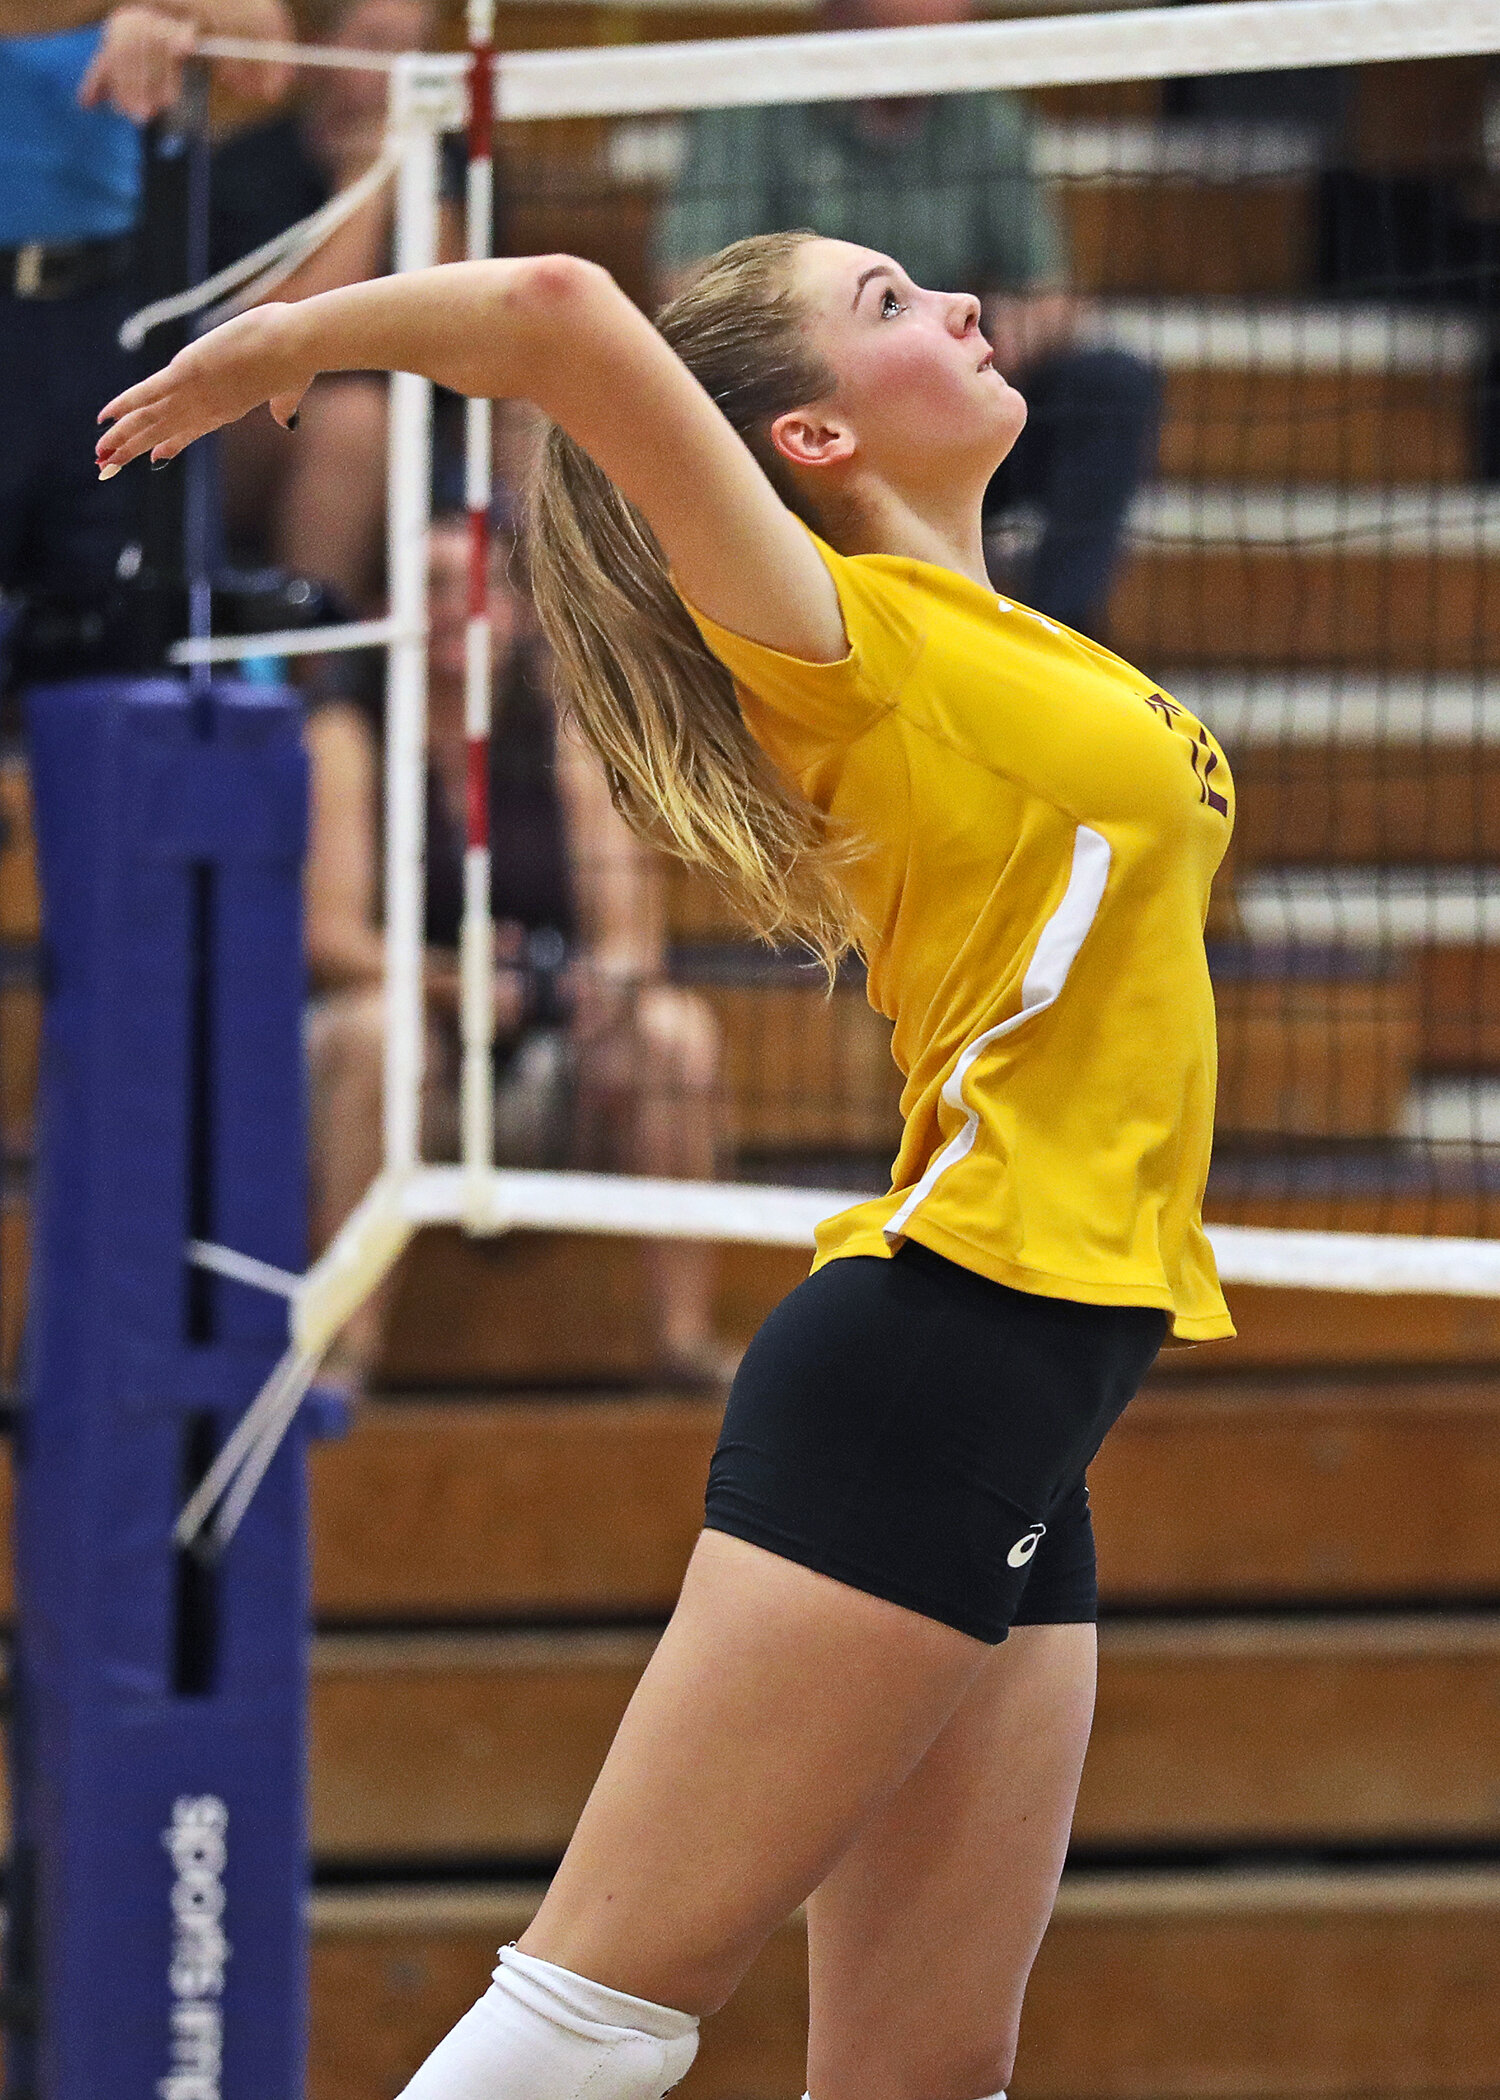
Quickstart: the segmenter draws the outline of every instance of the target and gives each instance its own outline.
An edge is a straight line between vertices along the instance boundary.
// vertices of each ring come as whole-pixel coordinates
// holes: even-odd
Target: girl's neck
[[[917,502],[881,484],[860,491],[859,498],[842,507],[829,535],[844,554],[882,554],[917,560],[956,572],[988,590],[991,586],[985,562],[980,509],[977,500]]]

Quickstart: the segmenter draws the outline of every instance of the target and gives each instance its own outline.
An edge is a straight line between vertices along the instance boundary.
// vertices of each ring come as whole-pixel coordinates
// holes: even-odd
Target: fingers
[[[290,392],[272,396],[268,403],[269,410],[275,420],[286,430],[295,430],[300,417],[300,404],[308,388],[304,386]]]
[[[79,106],[85,109],[93,108],[106,97],[105,74],[101,56],[97,53],[79,85],[76,98]]]
[[[115,99],[125,115],[142,124],[152,121],[175,104],[181,94],[183,61],[190,55],[194,41],[192,31],[185,24],[158,20],[159,25],[139,46],[132,75],[127,77]]]
[[[102,479],[109,479],[132,460],[149,451],[155,463],[164,463],[175,457],[205,431],[202,427],[183,427],[179,418],[154,406],[137,410],[120,420],[101,436],[96,447],[96,456]]]
[[[106,101],[135,123],[147,123],[174,104],[180,92],[183,61],[190,56],[196,39],[192,23],[148,7],[126,7],[117,11],[106,29],[104,41],[78,90],[78,101],[86,108]]]
[[[162,368],[143,381],[138,382],[115,397],[100,410],[96,418],[99,424],[114,423],[134,411],[151,405],[165,398],[175,382],[169,377],[169,368]]]

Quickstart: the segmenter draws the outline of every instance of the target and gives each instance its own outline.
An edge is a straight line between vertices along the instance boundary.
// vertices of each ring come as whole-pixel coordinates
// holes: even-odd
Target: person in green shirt
[[[1005,585],[1028,604],[1071,627],[1099,638],[1132,498],[1155,461],[1160,388],[1155,369],[1130,353],[1080,340],[1081,302],[1070,287],[1067,239],[1056,204],[1036,166],[1031,112],[1018,94],[983,92],[935,97],[703,110],[690,119],[685,163],[652,233],[652,263],[663,300],[686,281],[703,259],[739,237],[801,227],[891,253],[920,285],[976,293],[997,362],[1029,401],[1029,426],[990,488],[985,516],[996,525],[1007,511],[1040,513],[1041,535]],[[822,25],[833,30],[934,25],[968,18],[970,0],[823,0]]]

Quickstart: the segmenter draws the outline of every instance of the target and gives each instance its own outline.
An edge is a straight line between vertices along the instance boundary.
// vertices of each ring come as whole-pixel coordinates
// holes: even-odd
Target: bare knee
[[[712,1009],[698,995],[674,986],[654,986],[641,995],[636,1016],[636,1031],[645,1062],[658,1084],[671,1085],[675,1090],[694,1093],[712,1092],[717,1083],[721,1059],[721,1034]]]
[[[334,1067],[346,1073],[351,1066],[378,1070],[383,1053],[385,1018],[383,992],[373,987],[331,993],[317,1000],[309,1014],[307,1033],[308,1053],[315,1077]]]

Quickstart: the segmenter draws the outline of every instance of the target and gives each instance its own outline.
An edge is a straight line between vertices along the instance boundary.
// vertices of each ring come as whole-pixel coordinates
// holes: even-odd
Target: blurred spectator
[[[654,233],[654,257],[662,296],[669,296],[708,254],[744,235],[801,226],[891,253],[921,285],[977,293],[998,363],[1031,405],[1027,430],[990,488],[987,518],[1020,505],[1041,515],[1041,538],[1007,586],[1030,605],[1082,631],[1098,634],[1131,500],[1155,460],[1159,381],[1152,367],[1122,350],[1085,345],[1079,338],[1080,302],[1069,286],[1066,241],[1054,205],[1035,166],[1030,112],[1017,95],[988,92],[937,97],[701,111],[690,119],[687,163]],[[948,24],[968,18],[967,0],[824,0],[821,21],[828,30]]]
[[[0,0],[0,360],[6,375],[0,407],[0,591],[85,597],[108,586],[132,531],[133,476],[100,484],[93,459],[97,411],[135,375],[115,336],[132,303],[130,276],[142,183],[141,127],[171,107],[180,93],[183,62],[201,33],[281,39],[291,32],[281,0],[155,0],[108,9],[84,0]],[[241,65],[220,68],[241,100],[272,100],[284,89],[280,68]]]
[[[241,561],[269,563],[332,585],[351,610],[371,610],[380,596],[385,512],[387,381],[384,375],[342,373],[318,379],[303,402],[298,433],[290,436],[262,408],[221,434],[226,523],[231,553]],[[385,131],[388,79],[383,72],[310,69],[300,83],[297,111],[228,139],[213,155],[212,267],[233,262],[317,209],[359,177],[378,156]],[[294,300],[389,269],[393,194],[389,184],[271,296]],[[399,52],[426,48],[436,29],[434,0],[340,0],[316,27],[318,41],[346,49]]]
[[[495,1109],[499,1163],[535,1167],[587,1166],[704,1179],[716,1170],[718,1041],[713,1015],[695,996],[666,983],[657,870],[614,812],[601,770],[572,739],[560,735],[546,659],[527,599],[511,580],[502,546],[490,598],[496,641],[496,721],[491,770],[494,910],[497,924]],[[307,872],[307,934],[315,998],[310,1029],[315,1246],[325,1245],[380,1167],[383,938],[378,926],[381,708],[371,697],[330,695],[309,705],[314,814]],[[430,587],[426,1148],[432,1156],[457,1156],[459,1071],[457,945],[461,915],[465,754],[463,711],[468,543],[462,517],[444,518],[433,529]],[[729,1366],[711,1327],[712,1255],[699,1244],[678,1242],[651,1247],[662,1376],[682,1383],[718,1380]],[[344,1332],[342,1370],[360,1384],[377,1348],[383,1305],[369,1303]]]

